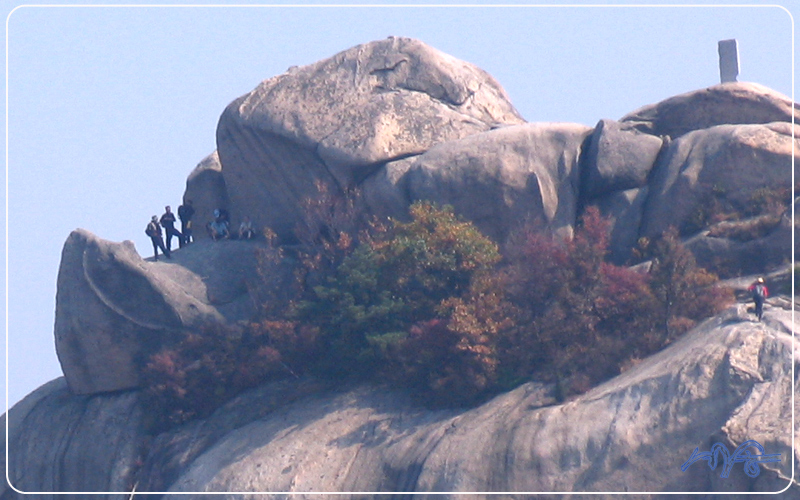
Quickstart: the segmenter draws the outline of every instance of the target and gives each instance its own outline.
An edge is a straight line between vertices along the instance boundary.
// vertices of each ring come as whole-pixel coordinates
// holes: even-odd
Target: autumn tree
[[[656,301],[648,286],[648,276],[607,262],[609,239],[609,225],[595,207],[588,207],[572,237],[565,240],[551,237],[544,232],[529,228],[524,239],[511,254],[510,279],[513,300],[523,315],[511,344],[503,351],[517,377],[534,376],[545,379],[584,378],[585,384],[593,384],[618,373],[622,363],[632,356],[647,350]]]
[[[299,305],[299,318],[319,327],[324,348],[329,357],[324,370],[330,373],[356,373],[375,369],[379,361],[387,378],[402,384],[420,386],[441,395],[447,392],[456,399],[467,399],[489,387],[494,379],[497,362],[493,337],[508,319],[501,314],[502,285],[491,277],[501,257],[497,246],[470,223],[457,217],[451,207],[441,207],[429,202],[418,202],[410,206],[410,222],[393,221],[374,229],[351,254],[345,258],[325,283],[313,288],[313,296]],[[453,392],[459,372],[462,379],[460,389]]]
[[[651,287],[661,306],[658,317],[658,321],[666,343],[670,342],[693,326],[700,320],[714,315],[734,300],[730,289],[715,286],[718,280],[717,276],[698,266],[692,253],[681,243],[678,232],[675,228],[669,228],[653,245],[652,254]]]

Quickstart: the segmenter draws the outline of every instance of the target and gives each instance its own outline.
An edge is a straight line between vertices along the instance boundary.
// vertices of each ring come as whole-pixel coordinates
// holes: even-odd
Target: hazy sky
[[[112,241],[132,240],[141,254],[149,256],[152,248],[143,230],[151,215],[162,213],[164,205],[179,206],[189,172],[215,148],[215,131],[219,115],[228,103],[291,66],[309,64],[350,47],[392,35],[417,38],[438,49],[484,68],[502,84],[525,120],[575,122],[593,126],[602,118],[618,119],[641,106],[719,82],[717,41],[737,38],[741,63],[740,81],[755,81],[792,97],[793,20],[788,11],[775,6],[744,4],[733,6],[645,6],[627,3],[612,7],[517,6],[401,7],[289,7],[142,7],[74,6],[22,7],[3,1],[6,24],[7,158],[5,174],[7,183],[7,288],[1,292],[7,298],[8,388],[10,404],[61,373],[54,349],[53,330],[56,279],[63,243],[73,229],[81,227]],[[798,16],[798,9],[785,1],[788,10]]]

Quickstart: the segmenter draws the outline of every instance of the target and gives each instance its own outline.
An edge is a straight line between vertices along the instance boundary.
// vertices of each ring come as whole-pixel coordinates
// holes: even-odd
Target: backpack
[[[148,224],[146,228],[145,233],[148,237],[152,237],[156,235],[155,233],[156,229],[153,224],[152,222]]]
[[[754,287],[752,292],[754,301],[755,300],[761,300],[765,299],[766,294],[765,291],[765,287],[764,285],[759,283]]]

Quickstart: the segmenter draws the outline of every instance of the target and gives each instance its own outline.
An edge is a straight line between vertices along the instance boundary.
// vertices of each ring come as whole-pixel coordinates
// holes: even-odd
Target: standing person
[[[768,296],[768,290],[763,277],[759,277],[747,290],[751,292],[755,305],[755,311],[758,321],[761,321],[763,313],[763,307],[765,300]]]
[[[163,242],[161,229],[157,215],[153,215],[151,220],[148,224],[145,231],[146,235],[150,237],[154,250],[154,260],[158,262],[158,251],[160,247],[162,252],[167,258],[171,258],[170,251],[166,249]]]
[[[192,200],[186,200],[186,202],[178,207],[178,216],[181,222],[182,243],[188,244],[192,238],[192,222],[191,220],[195,212]]]
[[[166,236],[166,247],[168,251],[171,251],[171,241],[173,236],[177,236],[180,248],[182,245],[182,234],[175,229],[174,224],[176,221],[175,215],[171,211],[171,206],[165,206],[165,213],[161,216],[160,223],[165,228]]]

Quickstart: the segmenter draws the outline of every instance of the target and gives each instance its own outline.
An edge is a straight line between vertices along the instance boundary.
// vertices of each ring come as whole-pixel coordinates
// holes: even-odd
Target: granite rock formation
[[[145,261],[139,256],[131,242],[115,243],[101,239],[84,230],[75,230],[64,245],[58,277],[55,319],[55,337],[57,354],[70,389],[77,394],[89,394],[127,389],[138,387],[141,357],[157,349],[183,329],[194,327],[209,321],[232,321],[248,317],[251,306],[245,282],[255,265],[254,246],[245,242],[231,242],[223,248],[212,245],[191,245],[184,250],[173,253],[173,258],[155,262]]]
[[[581,193],[587,201],[608,194],[646,186],[650,172],[664,143],[661,138],[640,132],[629,125],[611,120],[600,120],[594,130],[582,158],[583,163]]]
[[[792,481],[791,403],[794,336],[788,298],[772,298],[763,323],[754,323],[741,304],[704,323],[671,346],[589,392],[561,404],[554,399],[554,388],[531,382],[469,410],[429,411],[414,405],[405,394],[369,385],[333,388],[318,380],[291,380],[263,385],[240,395],[208,417],[157,435],[148,434],[148,411],[139,392],[141,359],[186,330],[212,320],[233,323],[251,318],[258,300],[253,282],[260,242],[205,242],[202,226],[216,207],[229,208],[235,225],[245,215],[290,241],[305,198],[314,196],[319,181],[334,191],[359,188],[367,211],[400,219],[418,198],[448,204],[502,244],[522,221],[538,219],[553,233],[568,237],[586,205],[597,205],[612,220],[612,260],[622,264],[642,237],[654,238],[672,224],[680,228],[700,263],[761,274],[790,259],[794,226],[788,199],[796,150],[791,121],[798,107],[781,95],[756,84],[725,83],[648,105],[617,121],[604,119],[594,126],[558,123],[524,123],[497,82],[481,70],[410,39],[392,38],[355,47],[325,60],[273,77],[227,106],[218,124],[217,149],[189,174],[184,200],[194,201],[197,241],[158,263],[140,258],[131,242],[112,243],[79,229],[65,243],[58,278],[55,325],[56,347],[65,377],[41,387],[9,411],[9,476],[14,487],[27,491],[118,491],[108,498],[128,498],[130,491],[214,492],[237,491],[777,491],[788,486],[785,497],[800,499],[797,481]],[[783,458],[779,464],[762,465],[759,477],[749,478],[738,464],[729,479],[700,462],[683,473],[679,468],[694,448],[721,442],[731,448],[752,438]],[[273,288],[279,290],[292,277],[290,262],[276,264]],[[9,487],[0,490],[0,500],[21,497]],[[749,210],[766,199],[769,211]]]
[[[395,37],[361,45],[309,66],[291,69],[286,73],[262,82],[255,90],[231,103],[220,118],[217,134],[218,147],[234,219],[248,214],[257,225],[271,225],[279,235],[286,236],[294,229],[300,200],[314,194],[315,182],[320,181],[339,189],[353,187],[384,163],[424,152],[434,145],[505,125],[523,122],[498,83],[481,69],[438,51],[416,40]]]
[[[217,209],[228,209],[229,205],[228,192],[218,153],[215,151],[201,161],[189,175],[186,182],[186,188],[183,198],[184,203],[190,200],[195,211],[192,222],[193,226],[192,231],[193,239],[200,240],[208,238],[205,225],[213,219],[213,212]]]
[[[756,323],[741,304],[705,322],[677,342],[610,381],[561,404],[553,399],[552,388],[531,382],[471,410],[427,410],[414,406],[405,395],[370,385],[329,390],[320,382],[305,380],[268,384],[240,395],[206,419],[190,423],[152,438],[145,434],[142,423],[146,416],[134,392],[89,396],[73,395],[61,379],[46,385],[11,410],[9,474],[15,487],[28,491],[132,491],[208,492],[255,491],[533,492],[538,491],[714,491],[771,492],[790,486],[782,498],[800,498],[800,485],[790,480],[792,465],[800,457],[792,455],[791,426],[792,356],[793,342],[791,313],[772,301],[762,323]],[[705,450],[718,441],[732,450],[747,439],[756,439],[768,453],[781,453],[781,463],[761,464],[757,478],[748,477],[737,463],[727,479],[701,461],[682,473],[681,467],[696,447]],[[8,488],[0,493],[3,500],[19,497]],[[197,494],[181,498],[205,498]]]
[[[658,103],[645,106],[624,116],[620,121],[629,124],[642,131],[657,136],[667,136],[674,139],[692,131],[725,124],[764,124],[774,122],[785,122],[800,121],[800,108],[787,97],[759,84],[744,82],[729,82],[686,93],[666,99]]]
[[[533,123],[506,127],[439,144],[423,154],[388,164],[366,180],[362,185],[366,204],[372,212],[380,215],[402,218],[413,200],[426,199],[453,206],[457,213],[476,224],[481,231],[497,241],[505,241],[511,231],[527,220],[538,220],[554,233],[570,236],[577,214],[579,191],[579,162],[581,146],[592,129],[583,125],[567,123]]]
[[[777,122],[764,125],[721,125],[688,133],[670,143],[661,160],[654,166],[647,205],[644,212],[641,235],[654,238],[672,225],[682,229],[688,223],[695,223],[698,231],[705,226],[702,211],[710,209],[710,205],[715,201],[746,209],[754,204],[759,193],[788,189],[792,186],[792,155],[796,155],[795,160],[800,159],[800,142],[792,137],[792,124]],[[796,166],[794,175],[800,173]]]

